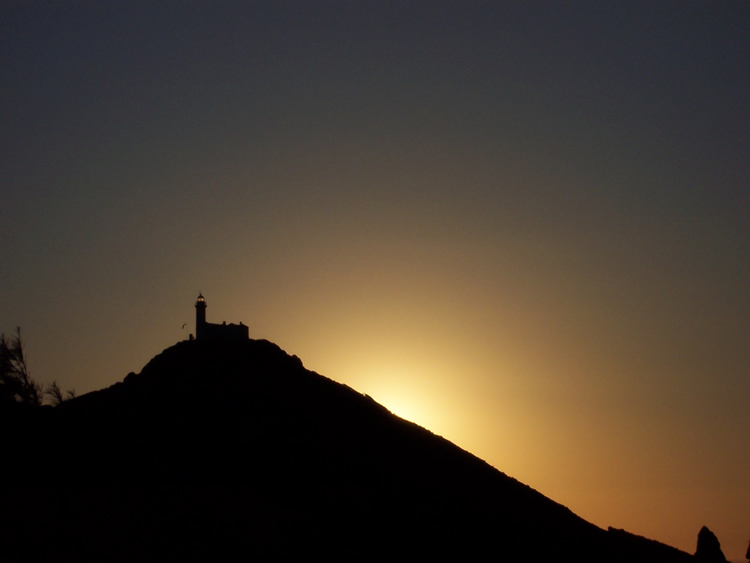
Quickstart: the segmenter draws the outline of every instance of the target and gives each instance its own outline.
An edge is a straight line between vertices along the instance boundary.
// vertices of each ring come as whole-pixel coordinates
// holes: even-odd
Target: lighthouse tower
[[[200,292],[195,305],[196,311],[196,338],[200,339],[205,336],[206,322],[206,310],[207,306],[204,298]]]
[[[241,322],[237,324],[223,322],[222,324],[217,324],[206,322],[206,311],[207,305],[201,292],[195,304],[196,312],[196,340],[249,340],[248,327]]]

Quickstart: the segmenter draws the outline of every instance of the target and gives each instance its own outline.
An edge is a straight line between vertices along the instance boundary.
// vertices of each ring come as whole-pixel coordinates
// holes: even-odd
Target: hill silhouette
[[[301,361],[268,341],[183,341],[156,356],[139,372],[108,388],[71,399],[54,408],[20,406],[0,413],[6,437],[6,486],[0,504],[0,558],[6,561],[68,561],[233,560],[241,557],[265,560],[396,560],[437,558],[486,559],[499,561],[688,562],[694,557],[674,548],[618,530],[605,531],[442,438],[396,416],[370,398],[305,368]]]

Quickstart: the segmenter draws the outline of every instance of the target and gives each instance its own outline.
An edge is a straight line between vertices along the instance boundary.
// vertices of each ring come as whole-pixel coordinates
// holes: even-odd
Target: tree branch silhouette
[[[63,393],[55,379],[50,386],[45,389],[44,394],[48,396],[50,399],[52,406],[56,406],[63,402],[64,398]]]
[[[17,327],[15,335],[8,337],[4,334],[0,335],[0,406],[11,404],[23,404],[35,406],[41,406],[46,395],[49,399],[52,406],[58,405],[64,401],[75,397],[75,390],[69,390],[64,394],[55,380],[45,389],[31,377],[29,370],[20,327]]]
[[[37,406],[41,405],[43,397],[42,386],[35,382],[29,372],[20,327],[17,327],[15,336],[8,337],[4,334],[0,335],[0,404],[20,403]]]
[[[44,395],[48,396],[52,406],[56,406],[67,400],[75,397],[75,390],[68,390],[65,394],[54,379],[52,383],[44,390]]]

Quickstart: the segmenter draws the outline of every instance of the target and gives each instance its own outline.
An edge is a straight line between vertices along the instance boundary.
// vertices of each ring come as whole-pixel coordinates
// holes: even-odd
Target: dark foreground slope
[[[392,560],[450,558],[504,561],[690,561],[693,557],[668,547],[620,532],[606,532],[443,439],[395,416],[366,396],[303,368],[301,362],[267,341],[225,342],[191,342],[178,343],[152,360],[140,374],[131,374],[121,383],[50,408],[22,409],[1,414],[10,458],[3,469],[8,486],[0,502],[0,559],[7,561],[36,560],[104,561],[191,560],[223,561],[249,557],[264,560]]]

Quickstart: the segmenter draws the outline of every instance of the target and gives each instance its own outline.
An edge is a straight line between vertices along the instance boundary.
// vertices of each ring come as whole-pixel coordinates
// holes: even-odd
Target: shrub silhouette
[[[75,397],[75,390],[69,390],[64,394],[55,380],[45,389],[32,378],[29,372],[20,326],[18,327],[14,336],[8,337],[4,334],[0,335],[0,406],[5,406],[13,404],[22,404],[34,406],[41,406],[46,395],[50,398],[50,403],[55,406],[68,399]]]
[[[50,400],[52,406],[56,406],[67,400],[75,397],[75,390],[68,390],[64,395],[56,380],[51,383],[44,391],[44,395],[48,396]]]
[[[29,373],[20,327],[16,331],[16,335],[8,337],[4,334],[0,335],[0,405],[19,403],[37,406],[41,405],[43,396],[42,387],[33,380]]]

